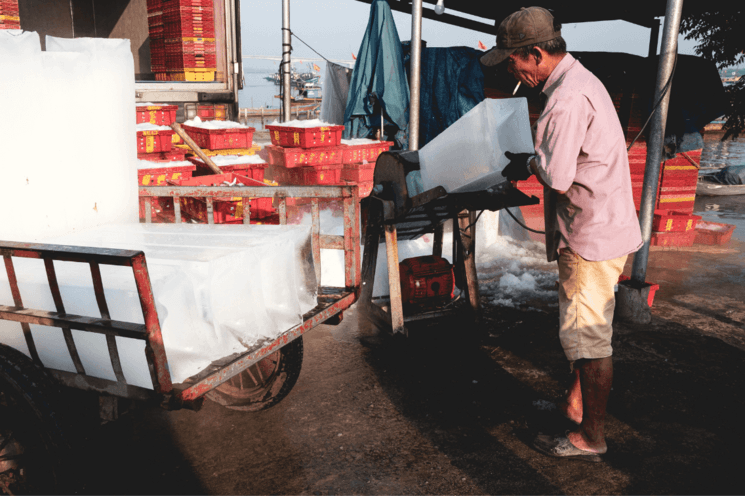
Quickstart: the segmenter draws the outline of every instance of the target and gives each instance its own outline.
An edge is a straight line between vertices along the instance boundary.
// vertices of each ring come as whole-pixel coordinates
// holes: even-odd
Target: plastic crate
[[[315,166],[305,166],[288,169],[288,177],[290,184],[299,185],[338,185],[341,181],[342,164],[337,165]]]
[[[168,152],[172,150],[172,136],[175,132],[171,130],[153,130],[151,131],[137,131],[137,154],[145,153]]]
[[[171,81],[207,82],[214,81],[215,79],[215,69],[209,68],[186,68],[183,70],[178,70],[170,71],[165,75],[164,79],[158,79],[156,76],[156,80]]]
[[[346,182],[359,183],[373,181],[375,167],[375,163],[368,163],[366,164],[344,164],[341,174],[341,180]]]
[[[152,168],[142,169],[138,169],[138,184],[144,186],[158,186],[166,184],[167,180],[191,179],[193,173],[196,169],[196,165],[162,166],[157,165]]]
[[[271,145],[266,146],[269,164],[291,168],[305,166],[314,166],[335,165],[342,164],[343,157],[344,145],[329,147],[319,147],[308,150],[301,148],[288,148]]]
[[[169,126],[176,121],[176,114],[178,107],[177,105],[155,105],[151,106],[136,106],[136,114],[137,124],[144,123],[150,123],[156,125],[164,125]]]
[[[218,166],[223,173],[232,173],[247,177],[259,181],[264,182],[265,174],[268,164],[236,164],[232,165],[222,165]],[[202,160],[196,157],[190,157],[187,159],[197,167],[194,176],[214,175],[214,173]]]
[[[690,230],[692,231],[674,232],[652,232],[651,235],[650,245],[655,246],[677,246],[688,247],[693,245],[696,234],[696,230]]]
[[[652,231],[661,232],[682,232],[694,230],[697,223],[702,217],[669,210],[655,210],[653,216]]]
[[[164,152],[148,153],[138,153],[138,159],[150,161],[155,162],[176,162],[185,160],[186,151],[181,149],[174,148],[169,151]]]
[[[243,222],[243,202],[240,196],[217,198],[213,200],[213,221],[218,224]],[[232,173],[197,177],[186,180],[173,181],[172,184],[180,186],[223,186],[225,181],[231,182],[235,181],[248,186],[254,186],[265,185],[261,182]],[[198,221],[207,223],[207,207],[205,198],[180,198],[182,211],[187,216]],[[250,210],[252,219],[263,219],[274,214],[275,210],[272,206],[272,198],[256,198],[249,201]],[[240,187],[236,187],[236,195],[240,195]]]
[[[336,146],[340,146],[341,134],[344,129],[344,125],[306,128],[266,125],[266,129],[270,130],[271,141],[273,145],[294,148],[292,147],[306,148]]]
[[[224,150],[210,150],[206,149],[202,150],[207,156],[230,155],[247,156],[255,155],[261,149],[261,145],[253,145],[252,147],[248,148],[222,149]]]
[[[222,129],[206,129],[184,125],[183,128],[200,148],[206,148],[210,150],[216,150],[236,148],[251,148],[253,136],[256,129],[252,127],[244,128]]]
[[[368,197],[371,193],[374,186],[374,181],[369,181],[367,182],[362,182],[357,184],[358,188],[358,194],[359,198],[363,198]]]
[[[444,303],[452,299],[455,285],[453,267],[445,258],[430,255],[406,259],[399,263],[399,270],[401,290],[401,299],[404,304]]]
[[[227,105],[223,104],[197,104],[197,116],[204,121],[205,120],[227,120],[227,116],[228,110]]]
[[[673,195],[664,194],[660,195],[656,204],[655,208],[662,210],[673,210],[685,214],[689,214],[693,213],[695,200],[695,191],[688,194],[671,194]]]
[[[704,221],[699,221],[698,225],[696,226],[694,244],[715,245],[721,245],[727,243],[731,238],[736,226],[734,225]]]
[[[393,142],[382,141],[376,143],[357,145],[349,145],[344,149],[342,163],[345,164],[351,164],[360,163],[364,161],[375,162],[380,154],[387,151],[393,146]]]
[[[656,293],[660,288],[659,284],[651,283],[645,280],[645,283],[649,285],[648,306],[651,308],[653,305],[654,298]],[[622,274],[619,278],[618,282],[620,283],[623,281],[630,280],[630,277]]]

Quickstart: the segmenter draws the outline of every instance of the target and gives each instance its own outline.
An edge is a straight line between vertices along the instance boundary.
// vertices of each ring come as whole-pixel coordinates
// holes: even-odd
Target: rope
[[[294,33],[290,30],[291,35],[298,39],[300,41],[304,44],[314,52],[326,61],[326,62],[331,63],[329,60],[301,39]]]
[[[511,216],[516,223],[525,229],[529,231],[537,234],[541,234],[546,235],[545,231],[540,231],[529,228],[522,223],[510,212],[509,208],[505,208],[504,210]]]

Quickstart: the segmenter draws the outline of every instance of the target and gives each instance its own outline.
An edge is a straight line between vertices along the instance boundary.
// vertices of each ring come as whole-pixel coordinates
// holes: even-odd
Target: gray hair
[[[567,48],[565,40],[560,36],[551,40],[517,48],[513,53],[522,59],[527,59],[532,49],[537,47],[552,55],[561,55],[566,53]]]

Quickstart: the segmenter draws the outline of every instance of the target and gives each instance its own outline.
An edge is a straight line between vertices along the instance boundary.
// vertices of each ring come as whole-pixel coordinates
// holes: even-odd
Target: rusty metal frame
[[[281,225],[287,224],[286,197],[311,198],[312,222],[312,249],[319,286],[318,306],[304,316],[302,323],[269,342],[261,344],[236,357],[227,357],[181,385],[174,387],[168,369],[166,354],[144,253],[139,251],[0,241],[0,254],[3,258],[15,306],[0,305],[0,319],[20,322],[32,359],[42,366],[30,328],[31,324],[61,328],[76,372],[70,372],[48,369],[63,385],[130,399],[157,401],[167,409],[196,408],[205,393],[236,375],[323,322],[349,308],[358,299],[360,282],[360,224],[358,186],[301,186],[296,187],[246,187],[239,190],[246,206],[250,198],[275,197],[279,206]],[[132,267],[145,323],[141,324],[111,320],[99,265]],[[81,316],[66,313],[54,266],[55,260],[88,264],[100,317]],[[25,308],[16,276],[13,258],[27,258],[43,260],[56,312]],[[72,330],[104,334],[116,380],[87,376],[72,335]],[[209,210],[215,199],[235,196],[236,189],[225,187],[169,187],[140,187],[139,194],[144,207],[147,223],[152,221],[151,198],[167,196],[174,199],[174,218],[182,223],[179,197],[199,197],[205,199]],[[116,341],[117,336],[143,340],[146,344],[145,351],[154,390],[127,384],[122,369]],[[338,249],[344,251],[345,267],[345,288],[320,287],[320,249]],[[320,235],[320,199],[341,199],[343,204],[344,236]],[[251,218],[246,214],[244,224]]]
[[[183,388],[179,387],[173,402],[177,405],[194,403],[209,391],[237,375],[320,324],[348,308],[358,299],[360,287],[360,223],[358,186],[338,186],[243,187],[239,190],[245,206],[250,198],[273,198],[278,205],[280,225],[287,225],[287,198],[310,198],[312,222],[311,232],[312,252],[319,287],[318,306],[303,317],[303,323],[283,333],[271,341],[262,343],[243,353],[220,360],[187,381]],[[145,223],[151,222],[150,197],[171,197],[174,201],[175,220],[183,223],[180,208],[180,197],[193,197],[204,198],[208,206],[208,223],[214,222],[209,208],[215,199],[236,197],[236,187],[197,187],[157,186],[139,188],[140,200],[145,206]],[[344,251],[345,269],[345,288],[320,287],[321,273],[321,249],[335,249]],[[320,231],[320,203],[321,199],[341,199],[344,224],[344,235],[322,235]],[[249,215],[244,211],[244,225],[250,221]]]

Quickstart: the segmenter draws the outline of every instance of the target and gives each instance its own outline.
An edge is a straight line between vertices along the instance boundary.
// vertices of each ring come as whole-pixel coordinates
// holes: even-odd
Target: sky
[[[327,59],[352,62],[352,53],[357,54],[369,19],[370,5],[356,0],[291,0],[290,15],[290,27],[292,32]],[[597,51],[622,52],[646,56],[648,51],[650,29],[622,21],[607,21],[594,23],[565,24],[561,30],[570,51]],[[243,56],[281,56],[282,0],[241,0],[242,29]],[[424,18],[422,26],[422,39],[426,40],[428,47],[466,46],[477,48],[479,40],[490,48],[495,44],[493,35],[453,26]],[[411,15],[393,11],[393,15],[401,41],[411,39]],[[317,54],[293,37],[292,61],[306,58],[320,58]],[[694,54],[695,40],[686,40],[681,36],[679,40],[679,52],[683,54]],[[244,60],[246,67],[266,67],[276,71],[277,61]],[[445,8],[451,2],[456,0],[445,0]],[[432,7],[425,3],[424,8]]]

